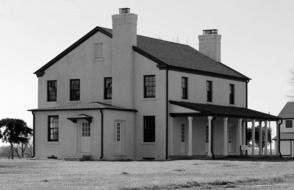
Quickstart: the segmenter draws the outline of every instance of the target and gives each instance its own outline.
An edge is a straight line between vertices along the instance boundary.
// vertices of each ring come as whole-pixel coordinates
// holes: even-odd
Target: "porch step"
[[[195,155],[191,156],[183,155],[173,155],[175,156],[170,156],[169,159],[172,160],[182,160],[197,159],[212,159],[206,155]]]
[[[80,158],[72,157],[67,157],[63,159],[66,161],[80,161]]]

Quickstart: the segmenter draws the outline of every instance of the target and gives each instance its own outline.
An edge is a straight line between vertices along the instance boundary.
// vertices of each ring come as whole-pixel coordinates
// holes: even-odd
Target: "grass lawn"
[[[236,189],[294,189],[294,161],[246,161],[224,160],[192,160],[170,161],[149,161],[112,162],[108,161],[86,161],[82,162],[76,161],[46,160],[12,160],[0,159],[0,189],[39,189],[43,190],[48,189],[119,189],[127,190],[130,189],[134,190],[161,189],[225,189],[229,188]]]

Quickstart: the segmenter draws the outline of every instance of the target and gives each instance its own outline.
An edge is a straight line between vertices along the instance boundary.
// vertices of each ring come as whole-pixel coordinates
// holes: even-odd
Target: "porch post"
[[[243,127],[243,138],[242,136],[243,140],[242,144],[246,145],[246,131],[247,133],[246,129],[246,125],[247,121],[245,123],[244,121],[242,125]]]
[[[174,120],[172,116],[171,118],[170,129],[170,156],[173,156],[174,152],[173,151],[173,124]]]
[[[211,129],[212,119],[213,117],[212,116],[208,116],[208,157],[212,157],[211,142],[211,138],[212,140],[211,135]]]
[[[193,119],[190,115],[188,118],[188,135],[189,139],[188,144],[188,156],[192,156],[192,123],[193,125],[192,121]]]
[[[228,117],[224,117],[224,151],[223,155],[226,156],[228,155],[228,149],[227,151],[228,146],[228,142],[227,144],[228,140],[228,133],[227,129],[228,123]]]
[[[267,155],[267,149],[268,141],[268,137],[267,134],[268,136],[267,125],[268,121],[265,121],[265,150],[264,155]]]
[[[252,156],[254,156],[255,152],[254,154],[255,146],[255,120],[253,120],[252,123]]]
[[[242,153],[241,147],[242,143],[242,119],[238,119],[238,125],[239,139],[239,144],[240,156]]]
[[[279,121],[277,121],[276,124],[276,135],[277,133],[276,138],[277,136],[276,143],[277,141],[276,148],[276,155],[279,156],[280,156],[280,132],[279,128],[280,130],[279,125]]]
[[[260,130],[259,133],[259,156],[263,155],[262,154],[262,121],[259,121]]]

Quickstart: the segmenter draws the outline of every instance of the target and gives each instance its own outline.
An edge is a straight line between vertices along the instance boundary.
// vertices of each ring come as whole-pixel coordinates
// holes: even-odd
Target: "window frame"
[[[213,102],[213,81],[209,80],[207,80],[206,83],[206,101],[209,102]]]
[[[112,99],[112,77],[104,77],[104,99],[108,100],[111,99]],[[107,88],[106,84],[107,80],[110,80],[111,81],[110,88]]]
[[[57,100],[57,80],[48,80],[47,83],[47,102],[56,102]],[[54,93],[54,98],[52,99],[50,95],[50,91],[51,93],[50,89],[49,85],[50,86],[49,84],[51,83],[55,83],[55,92],[53,91],[55,94]]]
[[[143,143],[155,143],[156,141],[156,119],[154,115],[149,115],[147,116],[143,116]],[[148,135],[153,135],[151,136],[146,136]],[[148,125],[149,123],[149,127]],[[153,120],[150,120],[151,119]]]
[[[235,85],[233,84],[229,84],[229,103],[232,105],[236,104],[235,103]]]
[[[81,84],[80,79],[70,79],[70,82],[69,87],[70,85],[69,92],[69,100],[72,101],[80,101],[81,93]],[[71,83],[75,82],[78,81],[79,83],[78,89],[73,89],[73,84]],[[75,97],[74,94],[75,91],[73,90],[77,90],[78,91],[78,95],[77,98],[73,98]]]
[[[293,121],[289,119],[285,120],[285,128],[293,128]],[[289,125],[290,123],[290,127]]]
[[[154,75],[144,75],[143,78],[143,94],[144,98],[155,98],[156,96],[156,76]],[[147,81],[147,78],[151,78],[152,76],[153,80],[149,81]],[[151,90],[150,94],[149,95],[149,90]],[[152,85],[146,85],[150,83]]]
[[[82,122],[82,137],[91,137],[91,127],[89,122]]]
[[[188,99],[188,83],[189,85],[188,81],[188,77],[182,77],[181,80],[182,96],[182,99]]]
[[[48,142],[58,142],[59,140],[59,116],[57,115],[48,115],[48,134],[47,138]],[[54,127],[51,127],[51,118],[54,118],[58,121],[54,124],[58,124]],[[51,139],[51,133],[54,133],[55,129],[57,132],[57,137],[53,138],[53,136]]]

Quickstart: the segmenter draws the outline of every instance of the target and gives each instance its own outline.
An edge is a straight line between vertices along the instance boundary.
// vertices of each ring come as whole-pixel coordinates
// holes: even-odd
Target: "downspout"
[[[214,141],[214,121],[216,118],[216,116],[213,116],[211,122],[211,147],[212,159],[216,158],[215,157],[214,152],[214,147],[213,149],[214,145],[213,147]]]
[[[34,159],[35,155],[35,149],[36,151],[35,142],[35,115],[34,111],[32,111],[33,117],[33,154],[32,156]]]
[[[101,119],[101,154],[100,159],[103,159],[104,155],[104,149],[103,151],[104,144],[103,146],[104,139],[103,141],[104,137],[104,116],[103,111],[104,110],[100,109]]]
[[[278,139],[277,137],[278,147],[278,151],[279,157],[282,157],[281,151],[279,150],[281,150],[280,143],[280,125],[282,124],[282,120],[280,120],[279,119],[277,128],[278,132],[277,130],[277,135]]]
[[[169,94],[168,90],[169,92],[168,85],[169,87],[168,72],[168,67],[166,70],[166,159],[167,161],[169,156],[168,151],[168,140],[169,142],[168,133],[169,133],[168,126],[169,128],[168,121],[168,113],[169,109],[168,104],[169,104],[168,100],[169,98]]]

